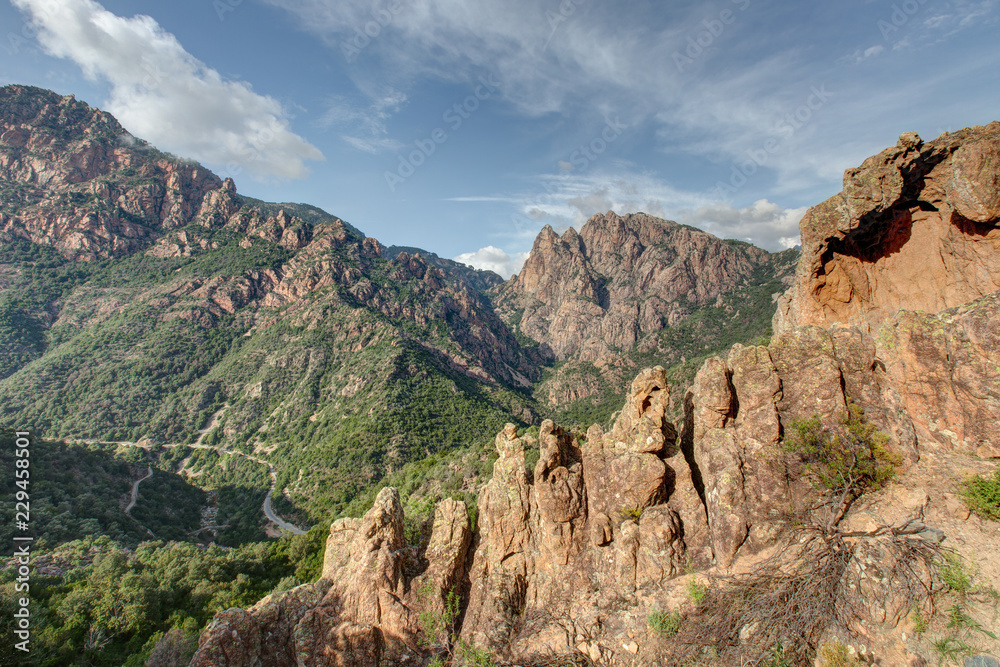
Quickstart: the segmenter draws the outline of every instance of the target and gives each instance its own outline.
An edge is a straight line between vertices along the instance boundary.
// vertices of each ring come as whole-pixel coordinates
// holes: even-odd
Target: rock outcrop
[[[896,146],[866,160],[859,168],[845,171],[843,192],[810,209],[800,224],[803,250],[794,286],[780,303],[773,325],[776,332],[800,325],[829,326],[836,323],[850,324],[870,334],[900,309],[937,313],[966,303],[1000,290],[1000,129],[1000,121],[987,126],[965,129],[925,143],[914,133],[902,134]]]
[[[495,439],[500,458],[495,465],[493,478],[480,493],[478,547],[472,558],[469,599],[460,636],[477,648],[509,652],[511,656],[556,655],[574,652],[579,636],[594,636],[603,625],[628,621],[608,611],[617,603],[631,609],[692,563],[705,565],[712,559],[706,517],[688,462],[678,446],[676,429],[663,417],[670,393],[661,367],[642,372],[633,383],[626,405],[612,430],[606,435],[598,425],[591,428],[582,444],[550,421],[543,422],[538,441],[540,457],[532,472],[525,468],[525,442],[510,425]]]
[[[921,446],[954,449],[985,457],[1000,457],[1000,437],[989,425],[1000,419],[1000,391],[996,333],[1000,315],[997,294],[1000,289],[1000,131],[1000,121],[987,126],[965,129],[925,143],[914,133],[902,134],[896,146],[866,160],[859,168],[846,170],[843,192],[810,210],[801,222],[803,252],[793,287],[780,300],[773,324],[775,332],[788,334],[811,327],[830,328],[829,336],[855,338],[867,353],[854,372],[879,378],[877,384],[866,382],[856,386],[868,396],[861,402],[869,409],[891,417],[893,434],[902,441],[920,440]],[[821,371],[807,382],[814,387],[829,387]],[[871,370],[860,368],[871,359]]]
[[[492,478],[480,494],[477,531],[472,535],[464,505],[447,499],[438,504],[431,539],[422,551],[404,543],[402,512],[397,491],[384,488],[370,511],[361,519],[340,519],[331,526],[320,582],[266,598],[248,611],[230,610],[219,615],[203,633],[192,666],[225,665],[351,665],[406,664],[434,644],[426,619],[444,618],[450,595],[463,600],[461,625],[453,627],[461,643],[498,654],[526,657],[575,653],[583,637],[596,639],[610,632],[645,631],[644,607],[663,595],[663,584],[690,568],[710,565],[714,548],[705,511],[675,429],[664,417],[670,394],[662,367],[642,372],[634,381],[622,413],[608,434],[595,425],[583,443],[548,420],[543,423],[537,440],[541,455],[533,471],[526,468],[525,448],[536,443],[509,425],[495,438],[499,457]],[[602,648],[595,642],[587,654],[600,661]],[[623,604],[629,613],[614,611]]]
[[[1000,458],[1000,438],[996,426],[1000,419],[1000,293],[995,293],[965,305],[933,314],[901,312],[884,324],[877,334],[878,354],[887,369],[889,381],[901,397],[900,403],[911,420],[922,446],[940,446],[972,454],[984,458]]]
[[[641,213],[622,216],[610,212],[591,218],[578,233],[571,227],[561,237],[548,225],[539,234],[521,272],[497,290],[496,307],[517,321],[521,332],[551,350],[557,360],[574,356],[585,361],[598,361],[619,350],[632,348],[642,337],[677,323],[699,306],[713,302],[769,260],[771,254],[748,244],[723,241],[702,231]]]
[[[326,549],[322,576],[318,582],[264,598],[250,610],[231,609],[216,616],[203,633],[191,667],[373,667],[414,663],[422,652],[417,640],[430,618],[443,618],[449,596],[464,576],[465,558],[471,536],[468,513],[463,503],[445,500],[437,506],[430,542],[420,554],[404,542],[403,512],[397,490],[386,488],[378,496],[371,510],[361,519],[341,519],[332,525]]]

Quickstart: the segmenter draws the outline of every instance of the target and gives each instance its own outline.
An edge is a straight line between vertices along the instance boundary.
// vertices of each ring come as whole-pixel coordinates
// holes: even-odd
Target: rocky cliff
[[[496,304],[502,313],[515,314],[520,332],[545,346],[559,360],[575,356],[584,361],[599,361],[614,353],[633,348],[643,337],[676,324],[701,305],[711,303],[734,287],[770,258],[770,254],[749,244],[722,241],[702,231],[641,213],[623,216],[611,212],[591,218],[578,233],[571,227],[560,238],[549,225],[539,234],[521,272],[497,290]]]
[[[163,154],[127,133],[112,116],[74,99],[27,86],[5,86],[0,91],[0,178],[3,182],[3,209],[0,213],[0,229],[58,249],[68,257],[75,259],[121,256],[146,247],[156,238],[158,231],[180,228],[195,220],[207,221],[232,205],[233,184],[223,181],[200,165],[182,162]]]
[[[811,209],[800,223],[803,250],[794,285],[780,301],[774,320],[774,331],[792,331],[802,327],[848,327],[874,348],[876,370],[899,399],[892,402],[924,442],[986,456],[1000,456],[1000,437],[988,426],[1000,417],[1000,374],[996,362],[998,313],[996,296],[1000,283],[1000,122],[964,130],[925,143],[914,133],[902,134],[896,146],[866,160],[860,167],[845,171],[844,192]]]
[[[559,362],[536,388],[537,399],[555,413],[585,427],[595,421],[604,421],[619,404],[621,395],[640,368],[657,362],[668,368],[671,386],[681,393],[704,357],[728,348],[734,341],[746,341],[768,334],[774,298],[788,287],[798,255],[795,250],[772,254],[743,242],[719,239],[697,229],[640,213],[623,216],[610,212],[592,217],[578,233],[571,227],[560,237],[548,226],[539,234],[521,273],[492,291],[497,310],[524,340],[538,344],[540,353]]]
[[[372,655],[398,665],[451,656],[475,665],[482,657],[519,664],[554,664],[553,659],[614,665],[684,664],[687,659],[725,665],[781,658],[788,664],[811,664],[820,646],[848,644],[870,664],[925,665],[930,649],[918,626],[941,617],[934,606],[958,585],[943,574],[944,563],[974,561],[994,587],[1000,575],[985,546],[995,542],[995,527],[971,520],[955,497],[955,486],[969,470],[989,470],[974,458],[1000,457],[993,425],[1000,416],[996,214],[989,207],[996,183],[995,125],[948,135],[925,147],[914,134],[845,176],[845,193],[811,210],[802,223],[804,250],[794,283],[776,318],[776,335],[765,345],[737,345],[704,363],[689,390],[675,399],[685,415],[679,429],[666,417],[672,393],[663,367],[638,373],[613,426],[575,435],[546,420],[535,440],[509,425],[497,435],[493,477],[480,492],[475,529],[469,534],[463,509],[450,502],[440,505],[430,543],[405,544],[396,492],[387,488],[364,519],[334,522],[328,541],[323,580],[262,603],[249,612],[229,611],[204,631],[194,665],[374,664]],[[594,326],[613,303],[586,257],[584,235],[569,232],[561,238],[547,229],[535,246],[540,252],[503,294],[507,304],[522,304],[529,328],[558,355],[606,351],[601,336],[631,328]],[[815,466],[845,461],[841,482],[856,469],[859,443],[900,477],[882,491],[858,499],[846,486],[823,489]],[[925,257],[931,247],[948,272],[927,274],[928,291],[911,288],[899,258]],[[841,433],[852,428],[817,465],[799,433]],[[285,656],[254,662],[267,634]],[[614,237],[622,267],[635,260],[626,237]],[[961,593],[959,612],[979,614],[976,599]],[[943,552],[939,544],[951,534],[960,552]],[[454,614],[443,613],[450,592],[460,601]],[[641,331],[642,307],[627,312]],[[441,643],[438,621],[450,627],[450,639]],[[538,461],[529,468],[526,453],[538,445]],[[428,590],[434,608],[419,597]],[[404,562],[421,564],[409,573]]]
[[[781,302],[775,317],[775,331],[801,325],[827,326],[840,322],[871,332],[900,309],[939,312],[996,292],[1000,287],[1000,227],[1000,122],[986,126],[966,129],[924,143],[915,133],[902,134],[897,145],[865,160],[860,167],[845,171],[843,192],[809,210],[800,225],[803,249],[794,287]]]

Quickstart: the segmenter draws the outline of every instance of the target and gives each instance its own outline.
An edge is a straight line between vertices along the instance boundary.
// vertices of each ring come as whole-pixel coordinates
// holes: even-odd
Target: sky
[[[757,0],[702,2],[632,0],[157,0],[1,0],[0,84],[31,84],[67,94],[113,113],[132,134],[235,180],[240,193],[269,201],[310,203],[337,215],[387,245],[415,246],[508,276],[518,271],[541,227],[580,228],[594,213],[643,211],[776,251],[798,244],[798,223],[807,208],[841,191],[843,171],[896,142],[901,132],[916,131],[924,138],[1000,119],[1000,0],[843,0],[825,3]]]

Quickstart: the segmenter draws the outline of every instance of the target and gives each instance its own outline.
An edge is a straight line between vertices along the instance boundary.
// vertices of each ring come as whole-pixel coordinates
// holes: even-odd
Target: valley
[[[37,664],[141,665],[161,654],[193,667],[314,665],[669,664],[810,664],[825,646],[866,646],[887,664],[921,664],[932,643],[918,624],[962,643],[995,620],[996,568],[980,558],[997,525],[973,512],[966,490],[974,476],[988,480],[1000,450],[992,425],[1000,418],[998,123],[945,134],[927,143],[913,133],[845,175],[843,192],[809,209],[801,223],[801,248],[775,253],[644,213],[598,213],[578,229],[543,226],[521,271],[508,280],[413,247],[388,246],[313,205],[265,202],[238,194],[235,182],[134,138],[112,115],[51,91],[12,84],[0,90],[0,440],[27,429],[33,434],[32,505],[41,562]],[[769,618],[750,600],[773,584],[795,609]],[[959,605],[966,625],[949,626],[937,602]],[[967,649],[970,656],[997,650],[989,630]],[[5,505],[2,538],[11,541],[13,518]],[[16,466],[5,446],[4,469]]]

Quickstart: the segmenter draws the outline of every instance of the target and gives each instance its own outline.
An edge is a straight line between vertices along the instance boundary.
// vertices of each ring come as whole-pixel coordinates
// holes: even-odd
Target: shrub
[[[708,585],[693,577],[687,584],[687,591],[690,599],[695,605],[699,605],[706,597],[708,589]]]
[[[820,651],[820,667],[851,667],[862,664],[850,651],[846,645],[840,642],[833,642],[823,645]]]
[[[854,500],[866,492],[879,489],[894,478],[896,467],[902,463],[902,457],[888,450],[889,436],[865,419],[863,408],[849,401],[848,410],[835,427],[825,427],[818,416],[791,422],[784,444],[784,449],[801,457],[808,474],[817,480],[817,486],[828,490],[839,496],[826,527],[828,531],[836,527]]]
[[[763,667],[792,667],[792,663],[788,657],[786,656],[784,647],[781,643],[777,643],[770,651],[770,655],[766,657],[762,663],[761,663]]]
[[[623,507],[620,513],[620,516],[623,521],[633,520],[637,522],[639,521],[643,512],[643,507],[634,506],[636,507]]]
[[[1000,522],[1000,465],[998,465],[992,477],[973,477],[963,483],[959,493],[970,509],[982,518]]]
[[[661,636],[667,638],[675,636],[680,631],[682,618],[679,612],[665,612],[658,610],[654,610],[649,615],[647,619],[649,625],[652,630]]]
[[[927,630],[928,624],[928,620],[918,607],[914,607],[912,615],[914,626],[914,631],[919,634],[923,633]]]
[[[944,583],[952,590],[963,595],[973,590],[973,579],[961,556],[954,552],[944,551],[942,555],[942,559],[936,562],[938,573]]]
[[[460,598],[454,590],[450,590],[444,601],[444,607],[442,611],[425,611],[420,613],[419,617],[422,633],[419,643],[427,648],[436,649],[447,649],[451,641],[451,633],[460,611]],[[423,597],[427,597],[431,590],[424,588],[417,592]]]

